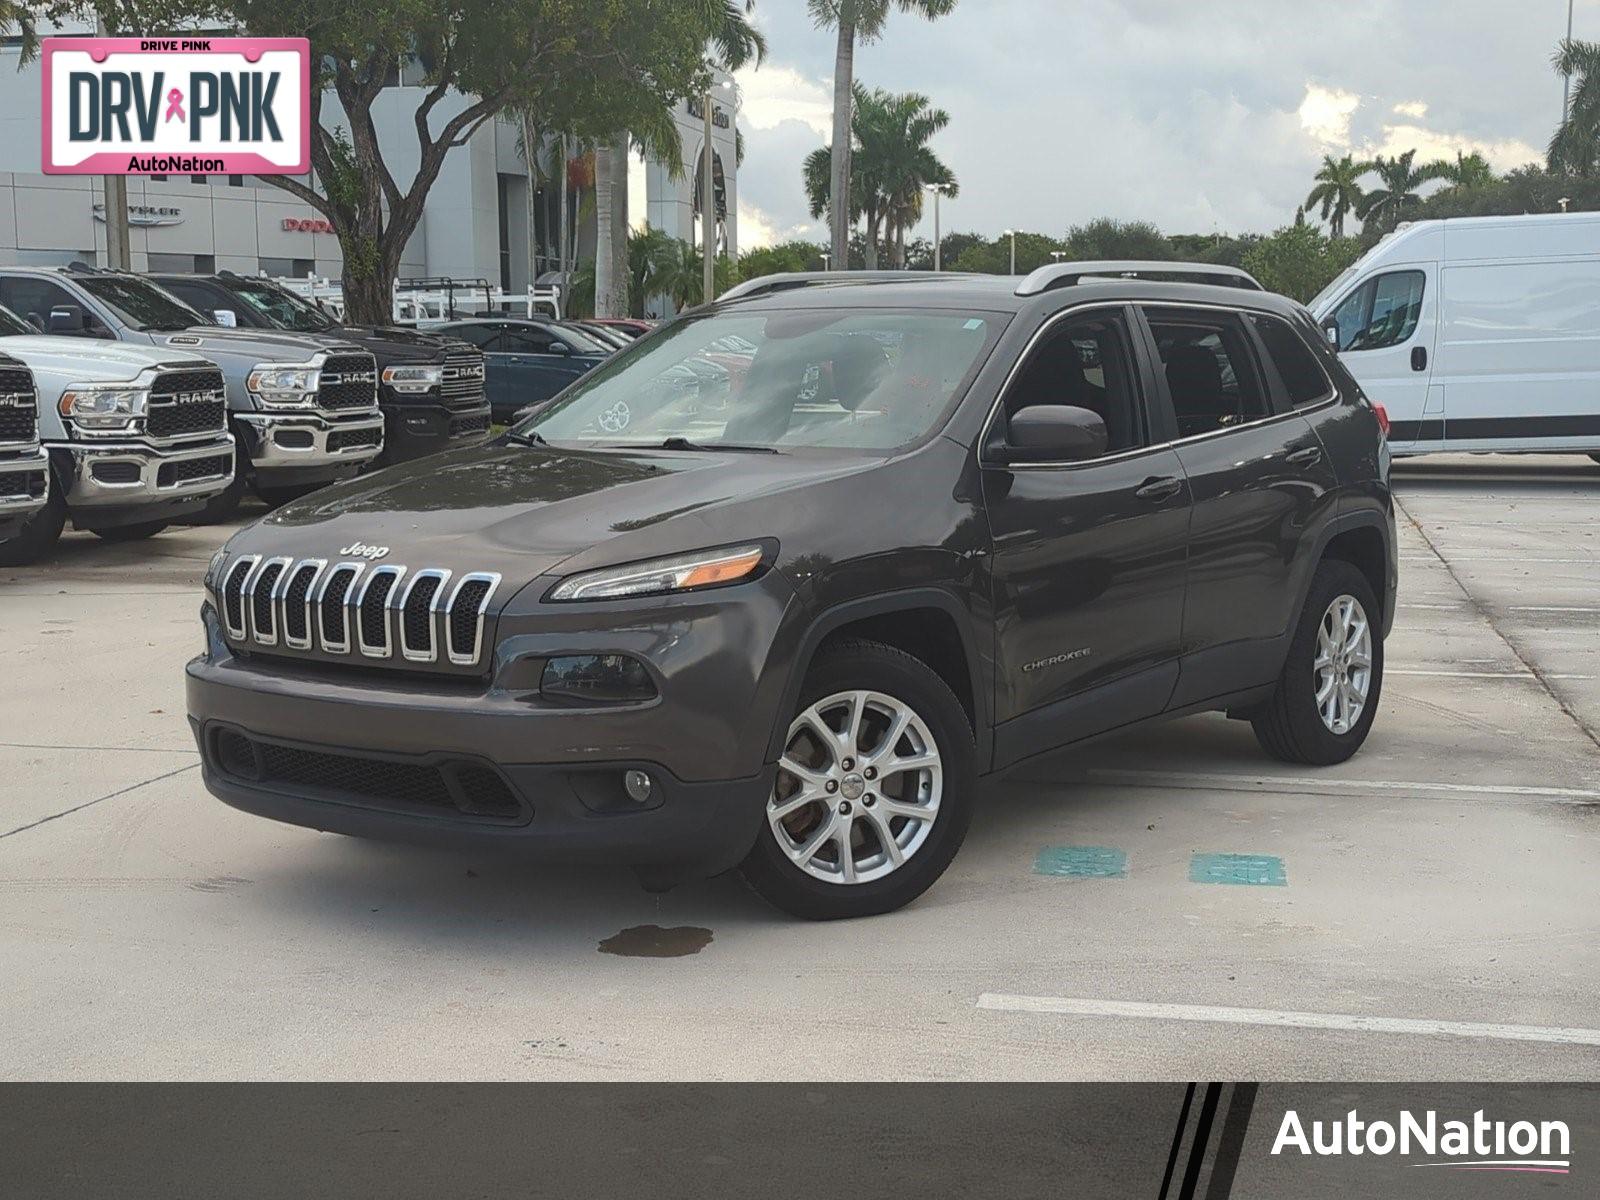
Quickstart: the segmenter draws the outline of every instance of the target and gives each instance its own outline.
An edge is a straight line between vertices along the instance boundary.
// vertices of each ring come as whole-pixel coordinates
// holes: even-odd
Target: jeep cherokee
[[[631,863],[649,887],[736,867],[769,901],[806,918],[846,917],[894,910],[927,889],[955,856],[974,810],[977,778],[1038,754],[1139,723],[1213,709],[1250,721],[1268,753],[1301,764],[1339,763],[1361,746],[1376,715],[1396,591],[1396,546],[1382,416],[1325,346],[1305,309],[1224,268],[1061,263],[1018,279],[917,274],[777,276],[747,284],[621,352],[488,447],[442,454],[414,473],[381,472],[293,503],[233,537],[205,574],[205,651],[187,666],[187,703],[209,790],[239,809],[318,829],[436,844],[503,845],[554,858]],[[632,403],[734,336],[751,349],[724,406]],[[642,412],[621,429],[606,417],[619,402]]]

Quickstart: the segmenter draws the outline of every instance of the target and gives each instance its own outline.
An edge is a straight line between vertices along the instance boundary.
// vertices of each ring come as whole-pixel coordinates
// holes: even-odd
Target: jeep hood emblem
[[[390,548],[386,546],[366,545],[357,540],[339,551],[340,555],[355,557],[371,560],[377,560],[385,557],[390,553]]]

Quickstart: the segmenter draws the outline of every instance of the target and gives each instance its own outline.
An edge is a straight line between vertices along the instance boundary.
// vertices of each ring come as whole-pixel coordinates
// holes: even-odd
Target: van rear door
[[[1364,277],[1328,314],[1339,326],[1340,357],[1372,401],[1385,407],[1391,421],[1390,444],[1397,451],[1439,449],[1444,439],[1443,393],[1430,389],[1439,313],[1437,265],[1431,261],[1387,266],[1382,272]]]

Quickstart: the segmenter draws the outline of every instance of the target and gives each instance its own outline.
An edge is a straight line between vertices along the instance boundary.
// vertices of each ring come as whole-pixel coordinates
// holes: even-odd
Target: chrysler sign
[[[309,172],[309,42],[301,38],[52,38],[43,42],[43,171],[50,174],[305,174]]]

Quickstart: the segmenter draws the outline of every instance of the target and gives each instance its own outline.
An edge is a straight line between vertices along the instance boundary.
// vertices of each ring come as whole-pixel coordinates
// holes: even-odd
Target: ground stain
[[[251,883],[251,880],[224,875],[220,875],[201,880],[191,881],[188,886],[193,890],[214,893],[227,891],[233,888]]]
[[[702,950],[713,941],[713,933],[710,929],[692,926],[662,927],[651,924],[626,928],[598,943],[598,952],[620,956],[660,958],[689,956]]]

